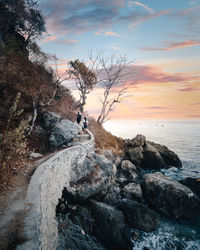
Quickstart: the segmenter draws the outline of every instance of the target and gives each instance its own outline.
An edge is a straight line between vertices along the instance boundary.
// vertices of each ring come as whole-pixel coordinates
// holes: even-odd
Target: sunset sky
[[[113,52],[126,55],[128,59],[133,61],[132,66],[134,73],[128,81],[135,81],[135,86],[128,91],[132,94],[111,113],[112,118],[135,119],[135,118],[142,119],[146,118],[157,119],[200,119],[200,4],[200,0],[191,1],[187,0],[146,0],[136,1],[114,0],[40,0],[39,3],[46,20],[46,25],[48,33],[39,41],[41,48],[46,52],[56,55],[59,59],[58,65],[61,72],[67,68],[67,61],[77,59],[87,61],[88,51],[92,48],[105,50],[106,55]],[[92,92],[88,98],[88,103],[86,108],[90,115],[97,115],[100,107],[98,101],[98,97],[102,92],[100,87]]]

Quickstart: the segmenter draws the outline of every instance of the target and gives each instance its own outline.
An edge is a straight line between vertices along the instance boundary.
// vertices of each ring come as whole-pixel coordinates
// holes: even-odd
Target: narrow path
[[[25,168],[20,171],[17,175],[13,177],[12,184],[10,190],[6,190],[5,192],[1,193],[0,200],[0,250],[10,250],[15,249],[16,245],[17,245],[27,240],[20,235],[23,231],[23,226],[24,217],[29,208],[25,205],[26,198],[26,194],[30,180],[35,171],[36,168],[44,162],[65,148],[56,151],[45,155],[39,159],[33,161]],[[72,147],[80,144],[90,139],[89,134],[82,134],[81,136],[77,136],[73,142],[68,147]]]

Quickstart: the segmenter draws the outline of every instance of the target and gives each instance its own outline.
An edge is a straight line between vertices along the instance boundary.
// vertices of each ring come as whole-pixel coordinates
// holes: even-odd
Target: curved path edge
[[[88,131],[90,138],[88,141],[80,143],[80,145],[70,147],[59,152],[37,167],[36,171],[32,177],[27,191],[26,202],[27,206],[29,206],[29,210],[25,218],[24,231],[24,235],[29,241],[17,246],[16,250],[40,250],[38,249],[47,250],[51,250],[56,249],[58,233],[57,222],[55,216],[55,211],[58,200],[62,195],[63,186],[69,186],[70,181],[80,174],[86,174],[87,169],[80,169],[80,165],[84,160],[87,154],[93,151],[95,143],[92,133]]]

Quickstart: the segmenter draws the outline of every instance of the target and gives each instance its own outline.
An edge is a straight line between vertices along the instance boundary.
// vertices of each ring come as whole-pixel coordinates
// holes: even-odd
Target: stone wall
[[[69,182],[79,177],[80,173],[83,175],[87,173],[87,169],[80,169],[81,164],[88,153],[94,151],[94,137],[89,131],[90,139],[76,146],[62,150],[39,166],[32,177],[27,192],[27,206],[31,207],[25,218],[24,236],[30,240],[19,246],[16,249],[43,250],[49,250],[56,249],[57,243],[57,237],[58,233],[57,228],[57,222],[55,218],[55,211],[58,200],[62,195],[63,186],[69,186]]]

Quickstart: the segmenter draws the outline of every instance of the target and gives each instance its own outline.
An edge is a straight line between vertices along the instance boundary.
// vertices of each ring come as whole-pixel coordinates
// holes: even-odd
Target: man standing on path
[[[77,120],[78,126],[80,124],[82,117],[80,113],[78,112],[77,116]]]

